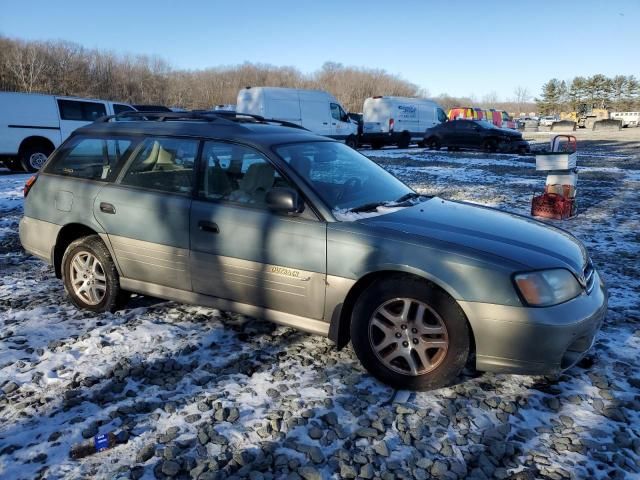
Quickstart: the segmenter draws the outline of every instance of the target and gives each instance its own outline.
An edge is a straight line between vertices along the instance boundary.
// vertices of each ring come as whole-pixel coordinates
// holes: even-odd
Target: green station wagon
[[[25,185],[25,209],[20,224],[20,238],[25,250],[51,263],[75,306],[98,312],[114,310],[125,303],[131,292],[237,312],[330,337],[340,349],[350,341],[363,366],[376,378],[399,389],[433,389],[452,382],[471,358],[478,370],[531,374],[557,373],[574,365],[590,349],[607,310],[607,292],[583,245],[568,233],[525,217],[478,206],[419,195],[376,164],[345,145],[287,124],[247,115],[200,113],[168,113],[152,117],[129,113],[107,118],[79,129],[53,153],[41,171]]]

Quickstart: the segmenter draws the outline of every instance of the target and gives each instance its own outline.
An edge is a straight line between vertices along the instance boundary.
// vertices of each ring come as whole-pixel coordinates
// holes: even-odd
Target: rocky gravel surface
[[[640,248],[640,153],[638,143],[611,143],[581,149],[579,194],[581,215],[560,225],[584,240],[611,291],[610,311],[592,354],[559,378],[482,374],[469,367],[451,388],[419,393],[393,390],[375,381],[360,367],[350,346],[338,353],[329,340],[235,314],[136,296],[126,309],[113,314],[94,315],[73,308],[50,267],[21,251],[16,230],[22,207],[19,190],[27,176],[0,171],[0,478],[158,478],[162,479],[281,478],[314,480],[327,478],[400,479],[535,479],[640,478],[640,268],[638,259]],[[475,202],[527,214],[532,192],[541,190],[544,176],[535,172],[531,157],[391,149],[363,152],[423,193]],[[107,431],[120,433],[122,442],[111,449],[76,460],[70,458],[71,447]]]

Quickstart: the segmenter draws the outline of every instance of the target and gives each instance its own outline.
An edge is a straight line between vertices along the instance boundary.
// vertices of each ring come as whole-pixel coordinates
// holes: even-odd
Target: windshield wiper
[[[384,201],[380,202],[373,202],[349,209],[349,211],[354,213],[369,212],[375,210],[379,207],[385,205],[386,205],[390,202],[387,201]]]
[[[424,196],[414,192],[410,192],[393,201],[384,201],[372,202],[368,203],[349,209],[350,212],[359,213],[364,212],[368,212],[373,211],[382,206],[392,207],[401,206],[410,200],[422,197]]]
[[[424,196],[414,192],[410,192],[406,194],[397,199],[394,203],[401,203],[417,198]]]

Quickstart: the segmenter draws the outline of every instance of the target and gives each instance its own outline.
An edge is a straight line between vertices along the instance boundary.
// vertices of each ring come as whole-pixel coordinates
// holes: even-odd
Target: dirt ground
[[[550,221],[582,239],[610,290],[610,309],[593,351],[585,360],[556,379],[526,376],[484,374],[468,369],[450,388],[420,393],[395,391],[376,382],[361,368],[350,346],[339,353],[328,340],[257,320],[210,309],[139,297],[125,309],[114,314],[96,315],[73,308],[50,266],[22,252],[16,230],[22,211],[21,187],[28,176],[0,171],[0,478],[17,479],[45,478],[250,478],[254,480],[276,478],[487,479],[573,479],[638,478],[640,474],[640,227],[640,128],[606,133],[578,131],[579,216],[567,221]],[[544,174],[535,170],[533,156],[524,156],[392,148],[379,151],[361,150],[421,193],[483,204],[529,216],[532,195],[543,190]],[[109,431],[126,433],[126,443],[77,461],[69,458],[70,446]],[[541,149],[549,138],[549,133],[526,134]]]

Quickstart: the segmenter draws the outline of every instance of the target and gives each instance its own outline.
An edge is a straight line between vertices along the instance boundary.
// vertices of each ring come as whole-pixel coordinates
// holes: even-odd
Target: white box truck
[[[127,111],[136,111],[128,104],[99,100],[39,94],[0,92],[0,160],[11,170],[37,171],[44,163],[49,155],[76,129],[88,124],[105,115],[112,115]]]
[[[236,112],[258,115],[271,119],[283,120],[297,124],[317,134],[341,140],[355,148],[357,144],[357,124],[350,119],[347,113],[334,96],[325,91],[275,87],[248,87],[239,91],[236,106]]]
[[[385,96],[376,96],[365,99],[363,110],[363,132],[360,139],[360,144],[368,144],[377,149],[385,145],[395,145],[401,148],[407,148],[412,141],[416,141],[421,145],[426,130],[447,121],[447,116],[443,109],[436,103],[426,99],[407,97]]]

